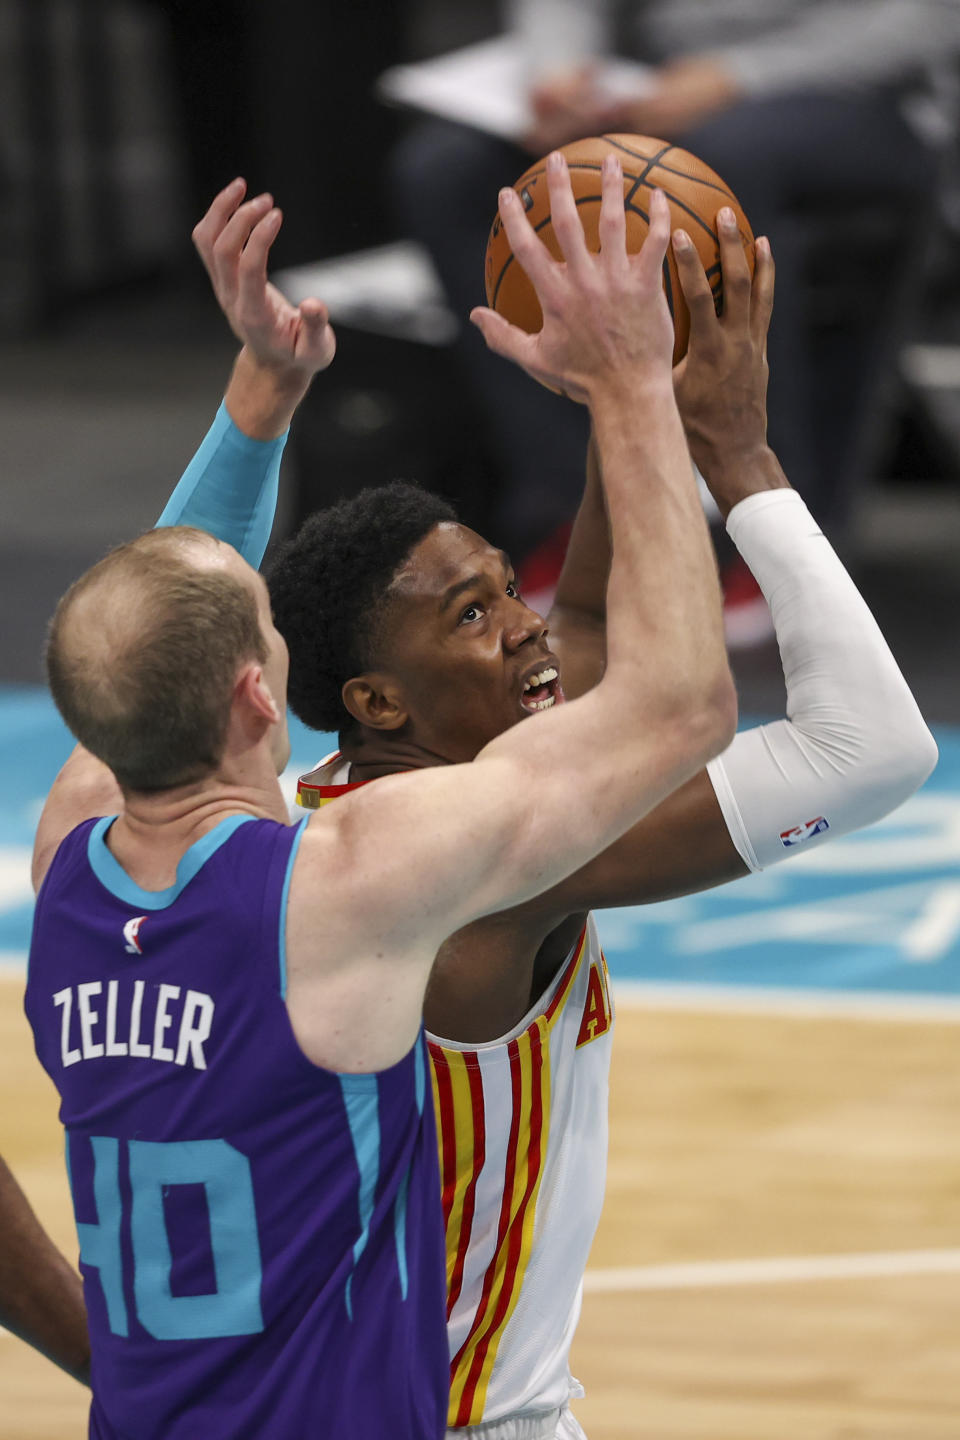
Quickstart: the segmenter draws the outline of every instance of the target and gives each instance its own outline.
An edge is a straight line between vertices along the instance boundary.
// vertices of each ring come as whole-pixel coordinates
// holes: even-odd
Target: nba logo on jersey
[[[815,835],[825,832],[830,828],[827,819],[821,816],[810,820],[801,825],[780,833],[781,844],[786,848],[799,844]]]
[[[142,955],[143,951],[138,937],[142,925],[147,917],[143,915],[129,919],[123,926],[123,936],[126,943],[125,947],[126,953],[131,954]]]

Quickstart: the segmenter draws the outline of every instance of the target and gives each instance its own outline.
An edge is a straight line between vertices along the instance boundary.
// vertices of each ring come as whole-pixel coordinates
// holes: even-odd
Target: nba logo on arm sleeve
[[[780,833],[780,840],[782,845],[787,848],[800,844],[814,836],[825,832],[830,828],[826,817],[820,816]]]

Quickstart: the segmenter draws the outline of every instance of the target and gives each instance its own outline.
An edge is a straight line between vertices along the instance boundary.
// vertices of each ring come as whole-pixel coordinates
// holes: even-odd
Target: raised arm
[[[722,317],[702,312],[691,332],[688,352],[674,371],[674,389],[692,456],[725,517],[737,499],[771,484],[787,484],[766,443],[766,336],[773,305],[774,265],[766,240],[758,242],[753,285],[743,259],[738,231],[725,228],[721,217],[718,226],[726,301]],[[566,693],[576,695],[596,682],[603,670],[605,651],[606,580],[610,561],[610,542],[595,440],[592,436],[587,457],[586,483],[549,619],[551,633],[562,661]],[[700,299],[698,257],[677,232],[674,241],[679,272]]]
[[[315,298],[293,307],[268,280],[268,258],[283,219],[268,193],[244,201],[245,181],[237,178],[217,196],[192,235],[222,310],[241,345],[219,413],[156,523],[160,526],[186,525],[201,529],[234,546],[255,568],[261,562],[273,526],[281,458],[290,421],[317,373],[331,364],[337,346],[325,306]],[[78,745],[59,774],[47,798],[35,838],[32,873],[37,890],[63,837],[85,819],[118,812],[123,804],[119,788],[107,768]]]
[[[89,1338],[80,1277],[46,1234],[22,1191],[4,1161],[0,1157],[0,1324],[41,1352],[75,1378],[89,1385]]]
[[[541,333],[528,337],[489,310],[473,312],[489,346],[539,379],[589,405],[601,455],[613,550],[607,605],[607,667],[600,685],[578,700],[532,716],[489,743],[472,764],[388,777],[316,815],[307,830],[290,897],[297,983],[291,987],[291,1012],[312,1015],[322,1039],[333,1046],[361,1023],[370,1035],[360,1068],[373,1068],[410,1045],[419,1016],[426,979],[439,942],[473,918],[525,901],[608,845],[729,742],[735,719],[735,698],[724,649],[715,564],[672,388],[670,362],[672,328],[661,285],[661,265],[669,238],[669,212],[663,195],[653,196],[650,236],[638,256],[627,256],[620,164],[613,156],[604,166],[600,256],[588,253],[562,156],[551,156],[548,167],[552,214],[565,261],[555,262],[530,227],[515,193],[501,193],[501,211],[515,255],[535,284],[545,316]],[[324,1008],[311,993],[308,953],[321,926],[341,977],[341,1009],[330,1005],[330,958],[322,963]],[[357,1046],[349,1054],[324,1052],[325,1063],[357,1065]],[[326,876],[322,900],[312,890],[317,874]]]
[[[766,444],[766,333],[773,299],[773,267],[766,241],[758,241],[757,266],[752,288],[735,228],[720,226],[726,308],[718,319],[705,277],[692,249],[677,249],[678,268],[694,318],[689,355],[675,374],[677,395],[692,452],[739,548],[770,604],[783,664],[787,695],[786,718],[738,734],[730,748],[605,853],[540,901],[550,911],[650,902],[709,887],[774,863],[881,818],[905,800],[926,778],[936,761],[936,746],[870,611]],[[606,540],[594,504],[579,537],[597,547],[587,566],[572,546],[567,587],[558,589],[558,649],[565,661],[569,645],[585,646],[590,637],[586,623],[576,618],[575,602],[597,617],[595,569]]]
[[[318,299],[308,298],[295,307],[269,282],[267,269],[270,251],[283,219],[268,193],[244,201],[245,182],[237,178],[219,194],[193,232],[194,243],[209,274],[214,293],[241,346],[219,414],[160,517],[158,525],[192,525],[232,544],[254,568],[259,567],[271,533],[276,505],[280,462],[290,421],[316,375],[333,361],[336,344],[326,308]]]

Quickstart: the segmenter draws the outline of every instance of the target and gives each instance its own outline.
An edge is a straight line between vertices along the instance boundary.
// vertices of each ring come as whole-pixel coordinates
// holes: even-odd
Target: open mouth
[[[550,708],[563,699],[562,691],[559,682],[559,673],[555,665],[547,665],[540,671],[529,677],[526,682],[521,697],[521,705],[527,711],[532,713]]]

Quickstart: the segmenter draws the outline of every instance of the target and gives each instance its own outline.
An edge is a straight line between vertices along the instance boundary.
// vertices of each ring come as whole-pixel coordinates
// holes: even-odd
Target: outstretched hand
[[[328,367],[334,358],[336,342],[326,306],[319,299],[308,298],[295,307],[267,279],[268,254],[282,224],[282,215],[267,193],[245,201],[246,183],[239,177],[217,195],[203,219],[194,228],[192,238],[211,279],[214,293],[235,335],[261,365],[313,374]]]
[[[514,255],[535,288],[544,317],[542,331],[531,336],[486,306],[475,309],[469,319],[479,327],[490,349],[522,366],[537,381],[587,404],[604,384],[635,385],[669,376],[674,332],[662,285],[662,266],[670,235],[670,212],[665,196],[656,190],[651,197],[649,234],[636,254],[627,253],[622,168],[616,154],[606,156],[603,163],[599,254],[588,251],[564,156],[556,151],[547,158],[547,173],[553,230],[564,259],[555,260],[528,221],[520,198],[512,188],[500,192],[500,214]]]
[[[723,283],[723,308],[717,316],[713,295],[695,246],[683,230],[676,231],[672,241],[679,279],[690,313],[689,349],[674,371],[674,389],[693,458],[724,512],[730,503],[721,492],[729,479],[733,480],[745,457],[754,457],[766,448],[766,400],[768,377],[766,342],[773,304],[775,271],[769,242],[763,236],[755,241],[755,268],[752,280],[733,211],[726,207],[718,212],[717,223]]]

